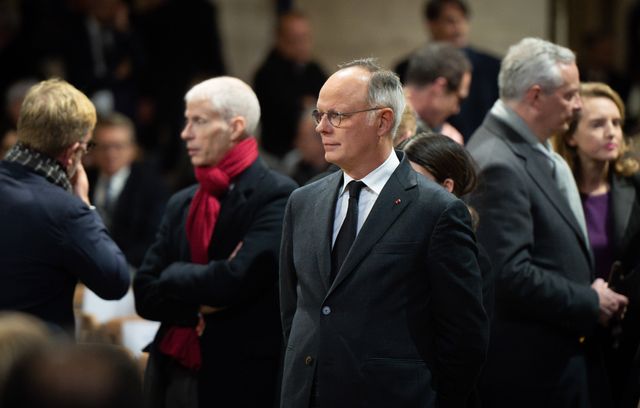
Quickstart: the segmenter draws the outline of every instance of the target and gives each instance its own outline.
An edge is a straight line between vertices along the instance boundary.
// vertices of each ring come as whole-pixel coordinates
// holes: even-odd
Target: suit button
[[[325,316],[330,314],[331,312],[331,308],[328,306],[324,306],[322,309],[322,314],[325,315]]]
[[[305,365],[310,366],[312,365],[314,360],[313,359],[311,356],[306,356],[304,361],[305,363]]]

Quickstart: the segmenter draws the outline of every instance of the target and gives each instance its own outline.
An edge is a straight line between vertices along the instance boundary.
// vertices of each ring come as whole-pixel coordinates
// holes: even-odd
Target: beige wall
[[[330,67],[334,67],[338,63],[358,57],[369,56],[377,56],[383,65],[390,67],[400,58],[406,55],[426,41],[427,35],[423,25],[422,14],[423,0],[397,0],[393,2],[383,0],[357,1],[326,0],[322,2],[311,0],[299,0],[298,4],[311,18],[316,32],[317,42],[317,55]],[[526,35],[544,36],[547,30],[546,25],[547,13],[545,1],[515,0],[476,0],[469,2],[472,13],[471,43],[499,55],[503,55],[508,46]]]
[[[323,0],[297,0],[298,7],[310,16],[315,31],[316,43],[316,55],[328,71],[333,71],[337,64],[359,57],[377,56],[383,66],[391,67],[398,60],[425,42],[427,37],[422,24],[422,7],[424,0]],[[273,2],[268,0],[216,0],[220,15],[220,25],[224,43],[224,50],[230,73],[246,80],[250,80],[256,68],[264,58],[272,40]],[[503,55],[509,45],[526,36],[545,36],[548,31],[548,19],[547,0],[468,0],[472,11],[471,43],[499,55]]]

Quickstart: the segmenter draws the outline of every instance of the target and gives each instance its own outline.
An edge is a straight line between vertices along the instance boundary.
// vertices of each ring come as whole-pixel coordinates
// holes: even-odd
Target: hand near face
[[[75,171],[70,179],[71,184],[73,189],[73,193],[77,196],[84,202],[88,205],[91,205],[88,196],[89,188],[89,184],[87,174],[82,164],[79,160],[75,165]]]

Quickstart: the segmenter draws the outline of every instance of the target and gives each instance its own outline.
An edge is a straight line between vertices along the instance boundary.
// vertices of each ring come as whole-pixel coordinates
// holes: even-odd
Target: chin
[[[565,133],[569,130],[570,126],[570,123],[568,122],[563,122],[556,130],[553,134],[558,135],[564,134]]]
[[[339,159],[340,158],[335,155],[330,153],[325,153],[324,157],[326,162],[338,165]]]

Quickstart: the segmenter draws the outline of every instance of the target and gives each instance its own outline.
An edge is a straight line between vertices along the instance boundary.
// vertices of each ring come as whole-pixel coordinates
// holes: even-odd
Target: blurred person
[[[38,47],[33,42],[29,35],[28,24],[26,24],[24,17],[26,7],[22,2],[12,1],[2,1],[0,4],[0,62],[0,95],[5,95],[12,84],[26,76],[35,75],[36,72],[37,60],[41,56],[33,50]],[[5,100],[0,99],[0,112],[5,112],[7,108]]]
[[[186,90],[195,84],[207,78],[222,75],[227,72],[223,55],[223,48],[218,19],[218,2],[207,0],[137,0],[132,3],[131,18],[131,26],[140,37],[145,58],[138,84],[141,91],[135,119],[138,141],[147,154],[156,158],[162,171],[168,173],[181,172],[179,160],[185,154],[179,139],[175,137],[183,125],[183,107],[182,99]]]
[[[233,77],[217,77],[197,84],[186,93],[186,124],[181,134],[199,183],[177,193],[170,199],[154,244],[147,253],[134,281],[134,290],[137,312],[144,318],[162,322],[152,346],[145,381],[145,395],[148,405],[154,407],[200,407],[225,406],[270,407],[275,400],[282,339],[277,298],[278,249],[286,200],[296,185],[293,181],[268,169],[258,155],[257,141],[253,136],[260,117],[258,98],[247,84]]]
[[[50,338],[51,334],[46,325],[40,320],[31,315],[19,312],[0,312],[0,397],[5,394],[4,385],[8,376],[13,367],[13,365],[23,357],[32,353],[47,344]]]
[[[93,0],[86,3],[85,10],[72,16],[64,28],[62,52],[66,78],[89,96],[96,106],[97,111],[102,115],[115,111],[122,112],[131,117],[135,114],[138,95],[138,85],[143,58],[143,51],[138,37],[129,20],[129,5],[122,0]]]
[[[460,198],[464,197],[474,191],[477,185],[477,177],[474,161],[464,147],[444,135],[432,133],[420,133],[399,146],[406,154],[413,169],[427,178],[439,184],[449,192]],[[491,262],[483,246],[478,243],[478,262],[481,272],[483,285],[482,290],[482,300],[485,311],[490,320],[493,316],[495,291],[494,284],[495,277],[493,273]],[[467,407],[482,407],[476,388],[468,400]],[[474,231],[476,230],[479,223],[479,218],[474,208],[467,206],[472,218]]]
[[[398,128],[393,138],[393,143],[396,147],[405,140],[413,136],[417,133],[417,116],[415,110],[411,106],[408,100],[406,100],[405,108],[402,114]]]
[[[24,311],[73,333],[74,321],[72,302],[75,285],[79,280],[101,297],[108,299],[117,299],[123,296],[129,287],[130,278],[124,255],[109,236],[102,220],[90,203],[88,195],[88,180],[81,161],[92,143],[91,138],[96,121],[95,108],[86,96],[65,81],[54,79],[41,82],[31,88],[24,99],[17,127],[18,141],[0,164],[0,221],[2,228],[0,235],[0,309]]]
[[[132,121],[123,114],[113,113],[99,119],[93,137],[95,147],[92,154],[96,171],[88,171],[90,183],[90,198],[100,213],[112,237],[124,253],[129,264],[136,268],[141,265],[145,252],[154,240],[169,193],[168,188],[161,177],[156,174],[148,165],[136,160],[138,148],[135,135],[135,129]]]
[[[460,111],[460,104],[468,95],[471,78],[471,66],[468,60],[460,50],[447,43],[431,43],[417,51],[412,55],[407,69],[405,91],[408,99],[418,118],[417,131],[420,132],[429,130],[444,134],[459,143],[464,145],[464,140],[461,134],[454,128],[446,123],[448,117]]]
[[[33,79],[22,79],[11,84],[7,90],[5,96],[5,110],[0,123],[0,159],[4,158],[7,151],[14,145],[17,140],[17,135],[16,130],[21,106],[24,98],[30,88],[38,82]]]
[[[315,130],[316,124],[311,114],[313,110],[309,109],[301,115],[294,143],[295,148],[283,158],[283,163],[287,174],[300,185],[303,185],[316,176],[326,171],[330,164],[324,159],[324,150],[320,136]]]
[[[424,4],[423,14],[425,29],[430,35],[432,41],[450,43],[464,52],[472,67],[473,75],[469,90],[469,95],[461,104],[459,113],[448,120],[454,128],[461,132],[466,143],[475,130],[482,122],[487,112],[498,97],[497,79],[501,61],[495,57],[469,45],[470,17],[471,12],[466,2],[462,0],[427,0]],[[395,69],[402,81],[406,84],[406,74],[411,56],[398,63]]]
[[[582,106],[579,94],[579,73],[571,50],[540,39],[526,38],[511,46],[502,63],[499,79],[501,96],[467,146],[478,166],[481,182],[469,201],[479,213],[478,240],[485,247],[494,266],[496,299],[489,352],[480,383],[482,405],[492,407],[589,407],[587,368],[589,364],[584,342],[599,324],[606,325],[613,316],[621,313],[628,302],[627,298],[611,290],[601,278],[594,281],[592,256],[586,234],[586,227],[577,188],[566,162],[551,150],[548,141],[552,135],[565,131]]]
[[[92,344],[75,345],[62,343],[49,345],[25,356],[16,362],[8,377],[6,392],[0,398],[0,405],[4,408],[138,408],[142,406],[142,383],[138,368],[131,356],[123,349],[108,345]]]
[[[612,32],[604,30],[588,32],[582,38],[583,48],[582,58],[579,62],[579,69],[581,73],[581,78],[583,82],[601,82],[607,84],[618,93],[623,102],[627,101],[631,89],[632,81],[626,74],[619,71],[615,65],[616,57],[619,53],[616,49],[617,43]]]
[[[443,189],[414,172],[404,154],[393,150],[392,138],[397,129],[405,102],[401,84],[396,75],[380,68],[369,58],[344,65],[326,81],[320,92],[314,116],[325,150],[325,159],[341,169],[295,191],[289,200],[285,214],[280,262],[280,303],[286,348],[283,372],[281,407],[452,407],[464,406],[472,390],[484,359],[488,336],[488,322],[481,303],[481,281],[470,217],[465,205]]]
[[[591,389],[599,389],[603,400],[599,406],[634,407],[640,397],[640,386],[637,363],[633,361],[640,344],[639,312],[637,303],[640,299],[640,286],[637,279],[629,279],[640,265],[637,245],[640,241],[640,165],[637,159],[631,155],[630,148],[624,137],[623,130],[625,115],[624,103],[618,93],[604,83],[581,83],[582,111],[571,123],[569,130],[555,139],[556,150],[563,156],[571,168],[579,189],[586,220],[590,245],[594,255],[596,277],[609,281],[609,285],[629,296],[630,303],[621,322],[613,322],[607,330],[602,332],[603,349],[607,378],[599,378]],[[614,275],[622,270],[621,276]]]
[[[260,142],[262,149],[280,159],[293,148],[298,119],[303,111],[312,106],[326,77],[322,68],[312,57],[313,42],[310,22],[304,14],[296,11],[290,11],[279,16],[277,20],[275,45],[257,71],[254,78],[254,88],[262,109]]]

